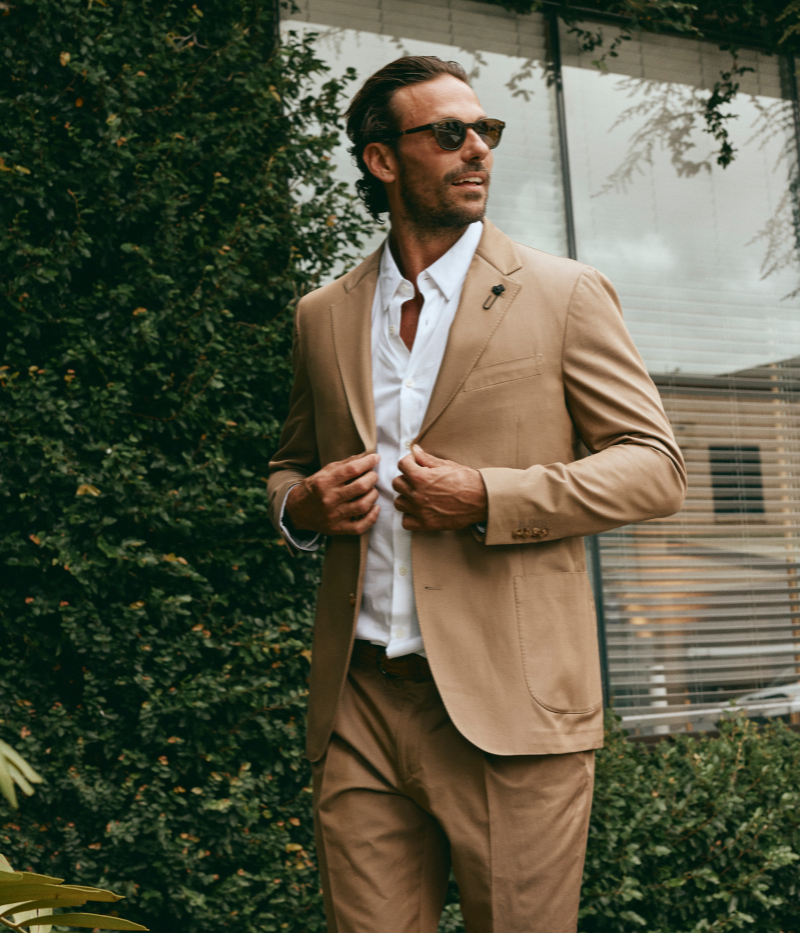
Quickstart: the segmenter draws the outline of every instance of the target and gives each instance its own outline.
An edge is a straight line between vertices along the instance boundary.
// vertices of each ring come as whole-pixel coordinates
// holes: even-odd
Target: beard
[[[443,231],[465,227],[485,217],[490,175],[481,161],[474,161],[448,174],[438,183],[432,183],[428,178],[421,184],[411,176],[401,158],[400,163],[401,198],[409,220],[422,235],[433,236]],[[449,197],[453,181],[468,172],[486,172],[486,183],[479,189],[468,194],[469,200],[454,204]]]

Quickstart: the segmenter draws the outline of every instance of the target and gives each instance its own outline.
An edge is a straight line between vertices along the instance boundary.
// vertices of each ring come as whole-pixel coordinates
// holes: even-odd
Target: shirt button
[[[402,282],[400,286],[399,290],[402,295],[407,296],[413,293],[413,289],[411,285],[406,282]]]
[[[404,628],[399,628],[394,631],[394,636],[399,639],[402,639],[406,637],[406,632]]]
[[[405,448],[410,450],[413,442],[411,440],[407,440],[404,444]]]
[[[404,577],[407,573],[407,568],[405,567],[400,567],[399,570],[399,574]]]
[[[405,383],[406,387],[411,388],[413,387],[415,383],[413,378],[408,378]]]
[[[394,336],[396,333],[396,329],[393,325],[389,327],[389,331],[390,335]]]

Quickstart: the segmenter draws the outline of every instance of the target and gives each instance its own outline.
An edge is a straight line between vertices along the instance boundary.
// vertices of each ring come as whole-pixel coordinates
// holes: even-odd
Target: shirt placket
[[[411,556],[411,533],[402,527],[403,513],[395,511],[393,517],[393,547],[394,557],[390,638],[387,654],[391,656],[404,653],[401,646],[411,635],[411,624],[414,608]],[[398,355],[398,373],[401,377],[398,401],[398,426],[396,457],[397,462],[407,454],[414,436],[414,424],[416,405],[414,372],[418,353],[406,351],[403,344]],[[414,293],[411,284],[404,280],[398,289],[399,299],[397,306],[397,339],[402,343],[399,334],[401,306]]]

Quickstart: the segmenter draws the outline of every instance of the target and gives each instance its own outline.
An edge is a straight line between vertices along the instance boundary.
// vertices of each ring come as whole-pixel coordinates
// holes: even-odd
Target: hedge
[[[11,863],[127,894],[121,913],[162,933],[323,929],[310,845],[309,776],[301,755],[310,623],[318,561],[293,562],[279,542],[267,518],[266,469],[287,407],[292,302],[345,259],[367,224],[353,197],[331,179],[330,154],[337,141],[344,84],[326,80],[310,40],[292,39],[274,52],[274,4],[257,0],[138,0],[18,0],[0,5],[0,561],[0,730],[48,781],[4,823],[0,847]]]

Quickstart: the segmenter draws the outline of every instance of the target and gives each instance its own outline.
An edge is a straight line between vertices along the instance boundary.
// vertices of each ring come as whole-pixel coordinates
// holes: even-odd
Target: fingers
[[[375,468],[380,458],[376,453],[355,455],[342,461],[329,465],[328,474],[336,485],[349,483],[366,472]]]
[[[376,504],[370,509],[368,513],[353,521],[344,522],[328,533],[336,535],[361,535],[370,529],[376,523],[381,507]]]
[[[418,510],[416,506],[412,500],[402,495],[395,498],[394,503],[395,510],[405,513],[416,513]]]
[[[443,460],[428,453],[418,444],[414,444],[411,449],[413,457],[417,464],[423,467],[430,468],[442,465],[450,461]]]
[[[378,474],[372,471],[363,474],[351,482],[335,488],[335,494],[337,501],[341,502],[354,500],[363,496],[376,487],[378,480]]]
[[[402,521],[402,525],[404,529],[412,531],[419,531],[430,530],[418,517],[408,514],[404,514]]]
[[[404,476],[396,476],[392,482],[392,486],[395,491],[410,498],[413,494],[414,488]]]
[[[362,496],[344,503],[337,510],[337,518],[350,519],[363,515],[369,511],[374,505],[378,498],[378,491],[374,487]]]
[[[413,483],[414,478],[420,475],[422,468],[416,460],[413,454],[408,454],[398,462],[398,467],[402,474],[409,477]]]

